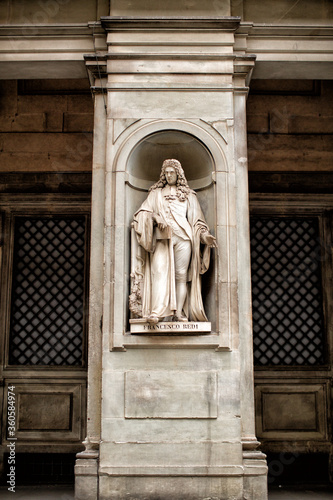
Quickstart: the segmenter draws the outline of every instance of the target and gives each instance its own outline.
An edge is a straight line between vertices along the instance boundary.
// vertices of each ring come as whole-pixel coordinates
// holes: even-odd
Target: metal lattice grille
[[[68,218],[48,217],[17,217],[15,221],[15,233],[13,279],[9,358],[10,364],[23,365],[82,365],[84,277],[85,217]]]
[[[324,354],[321,279],[321,258],[318,222],[317,218],[266,218],[252,217],[251,222],[252,293],[253,305],[254,358],[257,365],[313,365],[324,364]]]

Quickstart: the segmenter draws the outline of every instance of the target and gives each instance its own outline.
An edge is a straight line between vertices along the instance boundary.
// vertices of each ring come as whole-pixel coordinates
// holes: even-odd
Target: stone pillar
[[[247,160],[247,133],[245,115],[246,117],[246,89],[240,89],[235,93],[234,100],[235,126],[235,152],[237,196],[237,227],[238,249],[238,293],[241,372],[241,388],[240,392],[242,421],[242,436],[244,467],[244,494],[244,498],[265,498],[267,494],[267,487],[261,476],[266,474],[267,470],[265,455],[256,449],[259,445],[255,435],[255,415],[253,385],[254,374],[253,359],[251,290],[250,230],[249,223],[248,165]]]
[[[99,449],[101,430],[101,384],[102,362],[102,328],[103,306],[103,287],[104,269],[103,265],[104,243],[104,187],[106,148],[106,97],[103,93],[103,83],[98,78],[98,74],[91,74],[94,82],[95,91],[94,96],[94,124],[93,147],[92,186],[91,231],[90,268],[89,301],[88,346],[87,416],[87,436],[84,442],[85,450],[77,455],[75,470],[76,477],[75,488],[75,499],[80,500],[96,500],[98,496],[98,473]],[[89,69],[89,61],[87,63]]]
[[[103,290],[101,436],[99,450],[98,488],[93,485],[97,471],[87,464],[97,464],[96,437],[98,433],[98,363],[89,367],[94,370],[89,379],[88,396],[93,407],[88,408],[89,427],[86,452],[80,455],[77,466],[77,500],[92,498],[88,488],[89,480],[95,498],[121,500],[125,498],[173,500],[201,500],[209,498],[224,500],[266,500],[266,467],[264,457],[257,449],[254,425],[251,313],[250,262],[246,149],[246,122],[245,103],[249,76],[254,64],[254,57],[245,56],[235,50],[235,38],[240,25],[240,18],[136,17],[102,17],[107,36],[107,123],[100,133],[106,138],[106,156],[99,162],[94,160],[94,177],[102,191],[93,200],[100,219],[95,229],[101,236],[102,204],[104,229],[104,268],[96,271],[99,301]],[[213,254],[210,270],[203,280],[202,291],[211,331],[165,334],[161,326],[160,334],[130,334],[128,300],[130,290],[130,226],[133,215],[147,195],[147,190],[158,178],[162,162],[167,157],[181,160],[191,188],[196,191],[210,229],[217,238],[218,248]],[[100,302],[92,301],[91,308],[91,345],[96,347],[100,323]],[[94,143],[97,156],[105,151],[103,139]],[[100,102],[96,123],[102,120]],[[96,453],[93,459],[87,458],[89,453]],[[100,239],[98,255],[101,259]]]

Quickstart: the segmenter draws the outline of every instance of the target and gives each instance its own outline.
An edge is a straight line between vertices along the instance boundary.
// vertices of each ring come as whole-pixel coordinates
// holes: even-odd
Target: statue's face
[[[176,170],[172,167],[166,167],[164,172],[165,174],[166,180],[169,185],[175,185],[177,182],[177,174]]]

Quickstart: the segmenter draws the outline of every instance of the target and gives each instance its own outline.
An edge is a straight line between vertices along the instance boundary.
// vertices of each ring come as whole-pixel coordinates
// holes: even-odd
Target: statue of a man
[[[163,162],[160,178],[149,190],[148,196],[134,216],[132,227],[134,228],[138,245],[134,259],[139,265],[132,276],[132,294],[130,298],[130,310],[154,325],[165,318],[175,321],[207,321],[201,294],[201,275],[208,270],[210,258],[210,247],[216,247],[216,239],[210,233],[201,210],[196,194],[188,185],[183,169],[179,161],[174,159],[168,159]]]

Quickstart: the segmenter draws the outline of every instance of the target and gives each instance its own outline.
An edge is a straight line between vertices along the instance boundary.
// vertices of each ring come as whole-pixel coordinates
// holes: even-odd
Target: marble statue
[[[130,309],[135,316],[144,319],[150,323],[155,324],[162,320],[182,322],[193,321],[207,321],[201,294],[201,275],[207,271],[210,261],[210,249],[217,246],[215,237],[211,235],[195,193],[188,185],[183,169],[179,161],[174,159],[168,159],[163,162],[160,178],[149,190],[149,195],[134,215],[132,226],[132,263]]]

